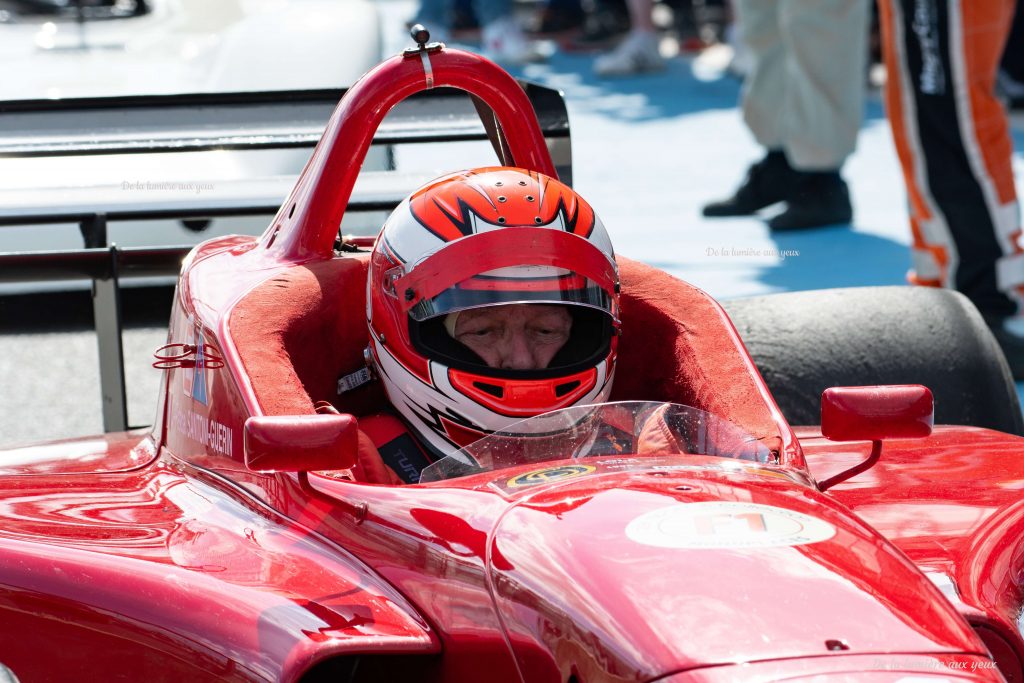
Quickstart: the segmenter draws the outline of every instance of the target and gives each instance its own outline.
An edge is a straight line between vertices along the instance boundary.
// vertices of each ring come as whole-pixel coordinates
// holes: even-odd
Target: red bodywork
[[[1020,680],[1024,651],[1019,624],[1024,576],[1024,439],[967,427],[937,427],[928,438],[886,440],[878,465],[822,493],[815,484],[866,459],[870,442],[827,442],[816,428],[793,429],[785,422],[725,314],[706,294],[651,268],[622,259],[623,330],[614,398],[682,402],[727,418],[772,450],[772,463],[760,464],[701,456],[628,456],[526,466],[428,484],[390,487],[355,481],[347,469],[310,472],[258,471],[257,462],[282,462],[274,420],[246,422],[263,416],[315,416],[314,401],[331,399],[344,414],[366,415],[385,406],[379,390],[369,386],[339,398],[333,388],[339,375],[359,367],[365,342],[365,254],[334,254],[333,241],[362,159],[380,119],[397,101],[430,85],[451,85],[477,94],[494,108],[517,166],[555,173],[526,98],[515,82],[493,64],[465,52],[443,50],[395,57],[365,76],[342,101],[294,191],[262,238],[224,238],[199,246],[183,266],[167,341],[194,347],[191,360],[167,370],[154,429],[0,452],[0,661],[23,681],[116,678],[132,680],[293,680],[320,674],[339,680],[516,681],[522,682],[855,680],[859,681],[1000,680]],[[762,544],[767,520],[810,520],[806,539]],[[663,528],[643,521],[724,509],[688,518],[691,545],[665,545]],[[329,444],[349,433],[347,417],[323,427],[310,447],[316,463],[330,457]],[[253,468],[246,466],[244,435],[248,430]],[[644,329],[651,339],[630,338],[630,329]]]

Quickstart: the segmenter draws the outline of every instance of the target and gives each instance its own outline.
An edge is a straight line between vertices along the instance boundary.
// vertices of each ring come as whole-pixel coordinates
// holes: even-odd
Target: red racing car
[[[554,411],[478,441],[425,469],[418,485],[383,485],[361,480],[356,462],[358,416],[383,409],[385,396],[372,386],[338,396],[336,381],[363,366],[368,240],[340,243],[337,233],[363,159],[380,122],[393,105],[419,91],[443,85],[469,91],[492,111],[503,162],[555,176],[556,171],[522,88],[497,66],[472,54],[423,43],[377,66],[344,96],[300,179],[263,236],[217,238],[195,248],[182,266],[161,366],[166,370],[154,427],[0,452],[0,672],[11,680],[522,681],[528,683],[823,681],[917,682],[1022,680],[1022,584],[1024,580],[1024,448],[1015,398],[990,337],[972,336],[929,389],[911,381],[877,385],[865,357],[900,358],[876,324],[887,301],[944,311],[957,330],[982,328],[979,318],[950,293],[843,292],[782,315],[765,302],[734,306],[736,325],[709,295],[652,267],[620,257],[622,334],[612,403]],[[861,387],[808,388],[815,383],[843,384],[848,375],[814,356],[840,353],[853,339],[859,345],[848,354]],[[992,430],[976,426],[993,417],[983,402],[994,386],[1017,413]],[[828,316],[871,300],[879,305],[858,324],[836,332]],[[787,420],[763,377],[814,406],[809,421],[797,401]],[[970,424],[936,427],[932,389],[943,407]],[[939,323],[928,323],[934,337],[958,343]],[[810,316],[797,344],[787,328]],[[736,329],[750,339],[763,376]],[[621,439],[602,438],[611,424]]]

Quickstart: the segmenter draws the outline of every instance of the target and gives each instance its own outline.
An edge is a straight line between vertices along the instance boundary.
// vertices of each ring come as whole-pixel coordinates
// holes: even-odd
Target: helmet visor
[[[612,305],[612,295],[599,284],[588,278],[573,271],[542,266],[521,266],[513,268],[503,268],[467,278],[444,290],[430,299],[423,299],[410,309],[409,314],[413,320],[420,322],[435,317],[468,309],[494,305],[539,303],[550,304],[569,304],[589,307],[605,312],[614,319],[616,315]]]

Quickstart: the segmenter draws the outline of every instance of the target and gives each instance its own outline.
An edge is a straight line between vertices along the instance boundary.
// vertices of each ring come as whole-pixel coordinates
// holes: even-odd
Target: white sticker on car
[[[639,544],[667,548],[722,549],[779,547],[802,545],[828,540],[836,534],[835,527],[820,519],[784,508],[759,504],[739,502],[698,502],[678,504],[650,511],[631,521],[626,528],[627,537]]]

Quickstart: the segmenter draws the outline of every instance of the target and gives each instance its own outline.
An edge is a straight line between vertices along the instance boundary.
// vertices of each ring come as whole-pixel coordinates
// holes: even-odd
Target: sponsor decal
[[[191,398],[196,370],[191,364],[181,364],[182,386],[183,392],[186,397]],[[196,330],[194,324],[191,320],[187,329],[184,341],[185,346],[192,346],[195,342],[195,334]]]
[[[946,91],[946,79],[941,56],[942,44],[938,21],[939,11],[935,0],[915,0],[911,27],[918,40],[921,60],[921,71],[919,77],[919,90],[926,95],[944,95]]]
[[[673,505],[648,512],[630,522],[626,528],[626,536],[638,544],[667,548],[694,549],[731,549],[797,546],[828,540],[836,534],[835,527],[821,519],[783,508],[759,504],[738,502],[699,502]]]
[[[225,425],[196,412],[187,411],[175,414],[172,421],[173,427],[180,435],[201,445],[210,453],[218,453],[230,457],[232,456],[233,430]]]
[[[186,331],[185,345],[196,347],[195,353],[194,366],[186,365],[181,366],[182,371],[183,391],[186,396],[204,405],[208,405],[206,368],[207,368],[206,346],[204,336],[200,327],[193,322]]]
[[[430,465],[430,461],[408,433],[402,433],[391,440],[378,447],[378,452],[386,464],[406,483],[415,483],[419,482],[422,470]]]
[[[546,468],[529,472],[510,479],[506,482],[506,486],[513,488],[518,488],[553,482],[588,474],[596,470],[595,466],[583,465],[571,465]]]
[[[201,331],[197,331],[197,345],[195,360],[195,371],[193,375],[193,381],[190,394],[194,400],[204,405],[208,405],[207,394],[206,367],[205,348],[204,338]]]

